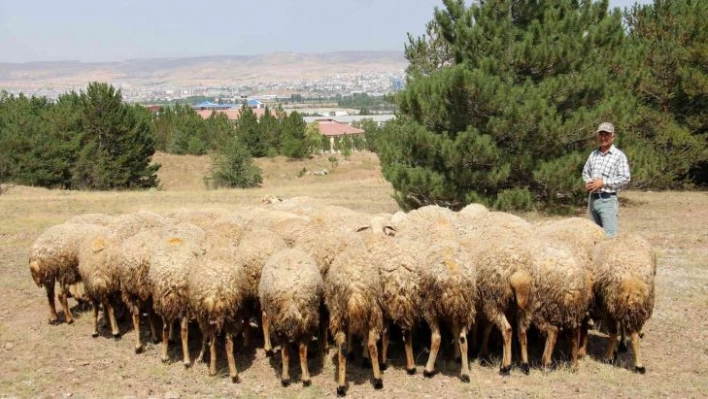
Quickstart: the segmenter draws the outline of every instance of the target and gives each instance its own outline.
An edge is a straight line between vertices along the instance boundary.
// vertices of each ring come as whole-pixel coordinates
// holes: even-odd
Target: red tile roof
[[[338,136],[353,135],[360,135],[366,132],[362,129],[356,128],[344,123],[341,123],[331,119],[318,119],[314,122],[318,124],[318,127],[321,134],[326,137]]]

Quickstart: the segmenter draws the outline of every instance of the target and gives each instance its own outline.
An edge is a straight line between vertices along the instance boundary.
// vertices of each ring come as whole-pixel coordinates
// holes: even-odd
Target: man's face
[[[600,147],[605,148],[609,148],[613,143],[615,136],[613,133],[605,132],[606,131],[602,131],[598,132],[598,138],[600,145]]]

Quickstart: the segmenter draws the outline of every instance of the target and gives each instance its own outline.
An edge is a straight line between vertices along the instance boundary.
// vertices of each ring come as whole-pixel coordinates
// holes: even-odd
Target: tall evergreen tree
[[[267,156],[267,143],[260,129],[257,115],[254,112],[246,103],[241,108],[239,117],[236,126],[237,135],[239,136],[252,156],[258,158]]]
[[[106,83],[92,82],[81,96],[82,112],[82,132],[80,136],[81,149],[72,171],[72,186],[78,188],[100,189],[132,188],[155,187],[158,182],[156,174],[160,164],[150,164],[154,153],[155,137],[150,123],[151,115],[142,107],[123,104],[121,92]]]
[[[282,122],[283,125],[282,130],[283,139],[282,140],[282,152],[286,157],[299,159],[307,157],[313,152],[308,142],[306,133],[307,125],[302,116],[297,111],[293,111],[284,118]]]
[[[620,120],[634,109],[632,99],[621,87],[627,78],[622,70],[624,31],[619,11],[608,11],[608,1],[551,1],[523,2],[508,0],[474,3],[467,8],[462,0],[444,0],[445,9],[436,9],[432,26],[440,30],[434,40],[445,39],[446,45],[438,45],[451,55],[450,61],[438,62],[438,52],[430,52],[431,47],[412,42],[406,49],[411,65],[408,85],[397,97],[400,113],[395,123],[389,123],[384,131],[379,150],[384,176],[393,184],[399,204],[406,209],[435,203],[458,209],[472,201],[505,208],[524,208],[535,202],[553,206],[585,197],[579,179],[583,163],[594,141],[594,129],[601,120]],[[426,56],[437,57],[427,61]]]

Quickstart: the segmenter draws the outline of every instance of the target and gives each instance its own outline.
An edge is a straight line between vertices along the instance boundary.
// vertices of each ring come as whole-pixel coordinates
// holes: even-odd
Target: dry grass
[[[32,283],[27,265],[29,246],[44,229],[77,214],[95,212],[114,214],[144,209],[162,212],[178,208],[226,208],[246,204],[258,204],[267,193],[285,197],[304,195],[320,198],[327,202],[373,212],[392,212],[398,208],[391,198],[391,186],[381,176],[376,156],[356,153],[348,162],[340,158],[340,166],[333,175],[297,177],[297,171],[330,168],[326,156],[302,162],[288,162],[282,159],[258,160],[266,178],[262,189],[205,191],[201,178],[208,165],[204,157],[180,157],[157,154],[156,161],[161,162],[162,191],[93,193],[13,187],[0,197],[0,292],[4,303],[0,311],[0,397],[143,397],[333,397],[335,384],[334,350],[323,360],[311,359],[313,386],[307,389],[296,383],[287,388],[279,387],[279,358],[266,359],[257,338],[255,346],[236,354],[242,383],[231,384],[223,361],[218,377],[208,378],[205,364],[186,369],[178,362],[161,364],[157,346],[149,346],[145,354],[132,354],[133,332],[128,321],[122,324],[124,339],[117,342],[104,337],[92,339],[89,313],[78,313],[76,325],[48,326],[44,292]],[[704,192],[627,192],[621,212],[620,229],[641,233],[654,244],[659,256],[656,312],[644,329],[643,352],[647,375],[635,375],[626,369],[631,363],[631,354],[622,354],[619,367],[604,366],[592,357],[582,360],[578,373],[572,373],[561,361],[559,370],[546,374],[535,368],[528,377],[513,369],[511,378],[497,376],[498,356],[489,367],[473,357],[472,384],[462,384],[458,379],[459,365],[450,359],[451,347],[444,347],[437,364],[441,373],[428,381],[421,372],[426,356],[421,347],[415,348],[419,373],[409,377],[404,370],[404,358],[401,341],[392,342],[390,368],[384,373],[384,391],[374,391],[368,381],[371,373],[352,364],[348,369],[349,397],[460,397],[464,396],[540,398],[651,397],[690,398],[708,397],[708,239],[708,195]],[[593,334],[590,353],[596,356],[602,353],[607,337]],[[567,358],[567,342],[559,342],[556,359]],[[295,358],[290,368],[296,382],[300,374]],[[532,349],[532,359],[538,360],[541,349],[538,343]],[[192,356],[198,351],[198,338],[195,333]],[[176,360],[180,351],[171,352]]]

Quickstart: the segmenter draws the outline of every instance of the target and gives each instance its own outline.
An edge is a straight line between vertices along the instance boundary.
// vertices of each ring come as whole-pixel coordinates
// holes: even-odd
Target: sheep
[[[219,209],[201,209],[195,210],[182,208],[177,210],[172,211],[165,214],[166,218],[173,220],[177,223],[181,222],[190,223],[204,229],[211,225],[220,218],[226,215],[226,211]]]
[[[273,254],[288,247],[285,241],[277,234],[265,229],[254,229],[244,233],[236,250],[236,259],[243,269],[243,274],[238,284],[244,299],[255,306],[258,298],[258,286],[261,276],[263,266],[268,258]],[[268,329],[268,318],[262,319],[262,326],[264,337],[264,348],[267,356],[272,356],[273,352]],[[246,335],[246,342],[249,337]]]
[[[470,205],[462,210],[455,223],[455,227],[460,236],[460,241],[474,262],[477,273],[476,287],[478,294],[478,309],[486,321],[480,353],[483,357],[488,354],[488,340],[493,327],[497,327],[502,334],[503,342],[503,354],[500,370],[500,375],[509,375],[511,368],[511,358],[512,328],[506,314],[516,313],[517,331],[521,348],[521,370],[528,374],[530,370],[526,347],[526,331],[531,322],[531,313],[529,309],[529,298],[534,289],[530,269],[532,260],[530,248],[526,244],[532,234],[531,225],[523,219],[511,214],[500,212],[488,212],[483,207]]]
[[[148,277],[150,266],[150,259],[154,250],[158,245],[162,237],[176,234],[193,242],[204,243],[206,233],[200,228],[190,223],[179,223],[161,228],[146,229],[122,242],[121,248],[123,259],[123,267],[119,268],[119,276],[122,298],[132,315],[134,328],[136,332],[135,353],[141,353],[144,349],[140,336],[139,318],[142,311],[147,311],[152,340],[155,344],[159,341],[154,324],[155,316],[151,296],[153,288]]]
[[[596,301],[607,322],[610,334],[608,346],[605,355],[605,361],[611,363],[613,359],[617,336],[618,323],[629,332],[634,356],[634,372],[643,374],[647,371],[641,362],[640,345],[640,332],[644,324],[652,315],[655,299],[654,281],[656,272],[656,256],[651,246],[647,240],[636,234],[623,234],[599,243],[594,250],[594,280],[593,287],[596,297]]]
[[[85,214],[77,215],[65,221],[65,223],[72,224],[92,224],[97,225],[106,226],[112,222],[113,216],[108,215],[100,213],[91,213]]]
[[[372,264],[372,259],[360,237],[354,236],[348,236],[349,243],[344,250],[335,257],[325,277],[325,302],[329,312],[329,326],[338,348],[338,374],[336,391],[338,396],[346,396],[346,357],[343,346],[348,336],[359,336],[364,337],[371,361],[373,370],[373,385],[376,390],[384,387],[379,366],[376,343],[383,328],[383,311],[381,303],[382,293],[378,269]]]
[[[592,272],[592,257],[595,246],[606,238],[604,230],[588,218],[570,217],[541,224],[534,229],[539,235],[562,241],[570,246],[575,252],[580,262]],[[587,325],[591,320],[589,316],[583,322],[584,326],[581,330],[579,357],[586,356],[587,338]],[[626,348],[622,339],[620,348]]]
[[[91,224],[71,223],[64,223],[50,227],[46,230],[36,239],[31,248],[29,258],[29,267],[33,280],[38,287],[45,287],[49,306],[49,324],[58,324],[58,317],[55,305],[55,284],[59,284],[58,297],[67,323],[72,324],[74,319],[69,309],[67,299],[71,286],[79,284],[81,280],[78,269],[78,260],[80,244],[88,236],[99,230],[101,226]]]
[[[127,238],[136,234],[142,230],[154,227],[165,227],[170,221],[161,215],[148,211],[137,211],[139,212],[125,214],[114,217],[106,227],[113,233],[123,239]]]
[[[542,365],[547,370],[551,367],[552,355],[559,331],[567,329],[572,331],[571,353],[572,359],[572,367],[577,369],[577,365],[581,327],[592,298],[592,273],[581,263],[573,250],[567,245],[559,241],[543,237],[530,241],[533,261],[531,268],[532,272],[534,290],[532,294],[532,317],[534,325],[546,336],[546,343],[542,359]]]
[[[93,337],[99,337],[98,322],[99,303],[103,305],[104,311],[108,314],[112,334],[115,339],[120,339],[120,332],[116,321],[112,302],[120,291],[120,285],[119,270],[122,266],[122,256],[121,249],[122,239],[105,227],[88,236],[82,243],[79,252],[79,273],[83,282],[87,295],[93,306]]]
[[[184,366],[188,368],[191,364],[188,348],[188,314],[188,278],[198,260],[198,257],[204,255],[204,243],[193,240],[194,232],[200,228],[192,225],[189,229],[185,228],[176,231],[172,231],[161,238],[150,258],[150,267],[148,273],[148,280],[152,290],[151,294],[155,312],[163,318],[162,347],[161,361],[165,362],[169,361],[168,352],[168,341],[169,327],[174,320],[180,319],[182,348]],[[181,224],[186,228],[187,223]]]
[[[372,223],[372,229],[375,233],[367,233],[362,236],[371,255],[372,260],[378,269],[381,283],[382,292],[381,301],[386,322],[382,336],[381,368],[385,370],[387,366],[389,323],[398,326],[403,334],[406,358],[406,369],[409,374],[414,375],[416,371],[412,345],[412,332],[419,321],[422,301],[422,294],[420,284],[420,274],[418,262],[409,252],[413,244],[404,240],[388,237],[386,228],[375,228],[376,223]]]
[[[424,242],[428,241],[432,237],[443,240],[457,241],[459,237],[455,229],[455,223],[456,217],[455,213],[447,208],[440,207],[435,205],[428,205],[409,212],[403,217],[401,216],[391,217],[393,228],[395,228],[397,237],[408,239],[415,241]]]
[[[428,245],[424,255],[420,257],[420,287],[423,295],[422,302],[422,312],[424,318],[431,328],[431,349],[424,371],[424,377],[432,377],[435,373],[435,363],[440,346],[441,339],[440,330],[440,322],[445,322],[451,329],[455,338],[455,347],[459,349],[462,365],[460,378],[464,382],[470,382],[470,374],[468,356],[467,332],[473,325],[475,320],[477,295],[476,286],[476,273],[474,265],[463,247],[457,241],[441,240]]]
[[[239,380],[234,358],[233,336],[239,332],[244,316],[244,293],[239,283],[243,278],[244,271],[242,264],[238,263],[234,248],[223,242],[224,237],[208,236],[207,241],[208,247],[206,253],[201,256],[190,271],[188,279],[188,302],[190,315],[196,318],[203,335],[203,345],[197,361],[201,361],[204,357],[206,342],[210,344],[209,375],[216,376],[216,336],[225,331],[225,348],[230,378],[235,384]]]
[[[258,296],[264,313],[275,336],[279,337],[281,345],[282,367],[281,385],[286,386],[290,384],[289,367],[289,343],[298,342],[301,370],[302,374],[301,379],[304,386],[312,385],[307,364],[307,346],[310,338],[319,326],[320,315],[319,310],[323,298],[324,284],[318,268],[313,258],[300,249],[285,249],[271,255],[264,265],[258,288]]]

